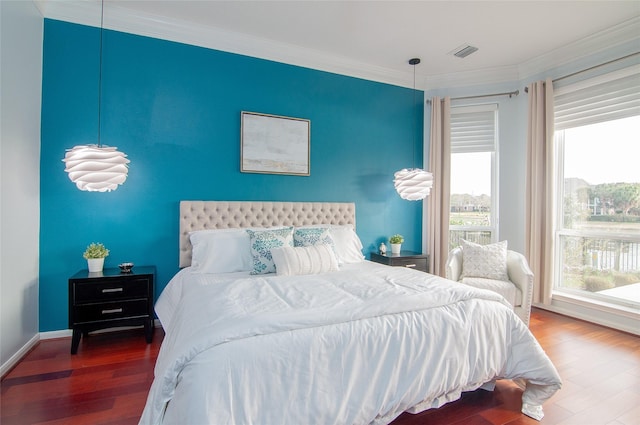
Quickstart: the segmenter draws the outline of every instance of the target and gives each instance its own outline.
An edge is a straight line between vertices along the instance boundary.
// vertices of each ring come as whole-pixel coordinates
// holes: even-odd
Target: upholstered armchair
[[[451,280],[457,281],[472,286],[493,291],[503,295],[508,302],[513,306],[515,312],[527,326],[529,325],[533,288],[533,275],[524,256],[518,252],[507,250],[507,267],[508,281],[473,277],[462,277],[463,265],[463,255],[462,248],[459,247],[452,250],[449,254],[446,266],[446,277]]]

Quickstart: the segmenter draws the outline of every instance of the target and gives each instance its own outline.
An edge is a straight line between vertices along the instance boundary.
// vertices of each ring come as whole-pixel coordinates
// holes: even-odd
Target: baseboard
[[[538,304],[534,304],[535,307],[599,325],[613,329],[640,336],[640,322],[637,314],[629,316],[625,315],[606,312],[596,308],[592,305],[588,305],[564,299],[560,300],[554,298],[551,305]]]
[[[35,334],[29,341],[4,363],[0,367],[0,377],[4,378],[5,374],[7,374],[13,367],[19,363],[22,359],[30,350],[36,346],[40,339],[40,334]]]
[[[60,338],[71,337],[72,335],[72,330],[68,329],[67,330],[49,331],[40,333],[40,339],[42,340],[55,339]]]
[[[40,333],[40,339],[43,340],[61,338],[70,337],[72,336],[72,332],[71,328],[66,330],[62,330],[43,332]],[[129,328],[137,328],[135,327],[118,327],[116,328],[109,328],[97,331],[95,332],[109,332],[118,331]],[[154,319],[154,327],[161,327],[161,323],[158,319]]]
[[[8,372],[20,362],[23,358],[39,341],[62,338],[71,338],[73,330],[67,329],[63,330],[41,332],[35,335],[7,361],[0,366],[0,377],[4,377]],[[108,332],[121,330],[125,328],[117,328],[105,329],[104,332]],[[154,327],[161,327],[161,323],[158,319],[154,319]]]

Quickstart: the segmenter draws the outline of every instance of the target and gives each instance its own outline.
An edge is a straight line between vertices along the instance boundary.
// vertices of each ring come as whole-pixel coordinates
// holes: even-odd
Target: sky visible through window
[[[595,185],[603,183],[640,183],[640,115],[629,118],[565,130],[565,155],[564,178],[581,178],[591,185]]]
[[[467,194],[477,196],[484,194],[491,195],[491,153],[487,152],[479,152],[477,153],[458,153],[451,156],[452,160],[451,169],[451,194]]]
[[[565,130],[565,163],[564,174],[565,178],[580,178],[592,185],[604,183],[640,183],[640,115],[629,118],[601,123]],[[451,194],[468,194],[476,196],[491,193],[490,153],[466,153],[452,155],[452,178]]]

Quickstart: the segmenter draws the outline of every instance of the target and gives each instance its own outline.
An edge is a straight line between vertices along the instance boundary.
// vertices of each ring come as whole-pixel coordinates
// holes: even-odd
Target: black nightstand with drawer
[[[71,354],[76,354],[82,334],[86,336],[90,331],[108,328],[125,326],[144,325],[146,342],[151,344],[153,332],[153,299],[156,270],[155,266],[136,267],[129,273],[121,273],[118,268],[105,268],[103,272],[90,273],[86,270],[80,271],[69,279],[69,326],[73,331],[71,350]]]
[[[410,251],[401,251],[400,254],[394,254],[388,253],[384,255],[371,251],[370,256],[371,261],[391,266],[413,268],[420,271],[429,273],[428,255]]]

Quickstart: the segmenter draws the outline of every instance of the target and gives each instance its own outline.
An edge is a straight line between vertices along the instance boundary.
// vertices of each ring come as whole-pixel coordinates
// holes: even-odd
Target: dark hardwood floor
[[[528,424],[567,425],[640,425],[640,337],[608,329],[541,310],[533,310],[531,329],[555,364],[564,380],[564,386],[544,407],[546,416],[540,423],[520,413],[522,391],[510,381],[500,381],[494,392],[478,391],[464,394],[462,398],[439,409],[430,410],[417,415],[403,414],[394,421],[394,425],[517,425]],[[12,370],[1,381],[0,423],[4,425],[21,424],[137,424],[153,377],[153,368],[163,336],[162,329],[156,329],[153,343],[147,346],[142,330],[135,330],[98,334],[82,340],[77,356],[69,355],[70,338],[42,341]]]

